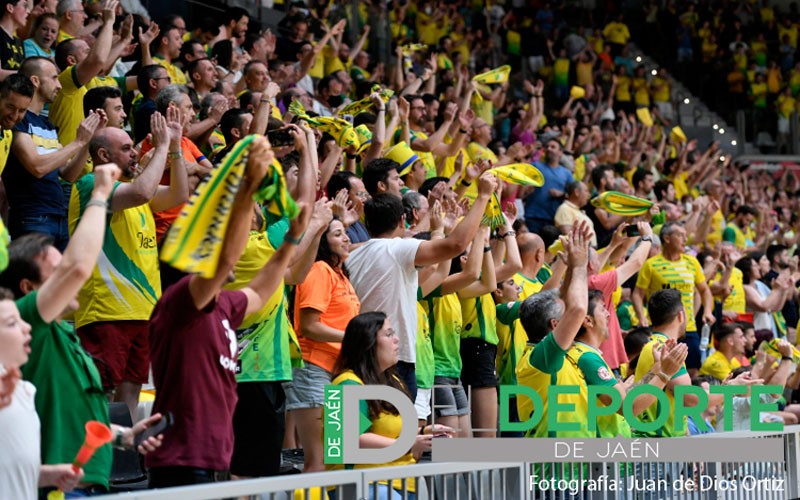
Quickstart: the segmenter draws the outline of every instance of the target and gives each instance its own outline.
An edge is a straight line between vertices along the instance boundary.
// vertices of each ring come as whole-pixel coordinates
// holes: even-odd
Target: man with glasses
[[[59,31],[57,39],[57,44],[70,39],[76,38],[95,31],[100,26],[101,22],[97,20],[93,20],[86,24],[88,16],[83,7],[81,0],[59,0],[56,9],[56,13],[59,23]]]
[[[430,137],[424,132],[428,117],[427,108],[422,97],[417,95],[408,97],[409,109],[406,122],[401,124],[394,138],[394,143],[405,140],[414,152],[418,154],[426,168],[428,178],[436,176],[437,172],[435,161],[435,157],[448,157],[456,155],[464,145],[469,135],[469,127],[473,124],[465,117],[459,115],[458,132],[450,143],[445,143],[444,139],[454,122],[458,113],[458,105],[452,102],[447,104],[444,113],[444,120],[440,127]],[[403,138],[406,128],[408,132],[408,139]]]
[[[142,95],[142,99],[133,112],[133,119],[134,139],[137,144],[146,138],[150,131],[150,116],[156,112],[155,98],[159,91],[171,83],[171,79],[164,67],[158,64],[152,64],[141,68],[139,75],[137,77],[138,88]]]
[[[24,50],[22,42],[16,35],[17,30],[25,26],[29,12],[29,5],[26,0],[1,0],[0,4],[3,10],[3,14],[0,20],[0,51],[0,79],[3,79],[17,71],[24,59]],[[7,6],[12,6],[11,11]]]

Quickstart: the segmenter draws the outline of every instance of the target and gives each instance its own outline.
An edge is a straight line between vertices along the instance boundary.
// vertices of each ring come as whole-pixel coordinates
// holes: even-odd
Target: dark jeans
[[[152,489],[212,483],[228,480],[229,476],[228,471],[215,471],[211,470],[180,466],[175,466],[171,467],[155,467],[148,470],[149,479],[148,487]]]
[[[417,389],[415,369],[415,364],[402,361],[398,361],[396,368],[396,372],[398,376],[406,385],[409,391],[412,403],[416,400]]]
[[[54,245],[59,251],[63,253],[69,241],[68,221],[66,216],[62,217],[51,215],[41,215],[16,217],[13,212],[10,217],[9,232],[12,239],[31,233],[40,233],[48,235],[52,237],[54,241]]]

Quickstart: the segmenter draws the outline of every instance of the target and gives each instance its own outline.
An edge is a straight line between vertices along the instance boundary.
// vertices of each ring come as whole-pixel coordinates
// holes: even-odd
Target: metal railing
[[[375,493],[381,486],[393,481],[401,498],[410,498],[413,480],[416,484],[416,499],[421,500],[545,500],[609,500],[613,499],[642,500],[676,499],[685,500],[786,500],[800,497],[800,426],[787,426],[784,431],[767,433],[731,432],[675,439],[695,440],[737,437],[752,439],[779,436],[783,439],[784,461],[757,463],[723,462],[694,462],[689,456],[685,462],[661,463],[614,463],[606,462],[579,464],[571,463],[428,463],[397,467],[381,467],[342,471],[304,474],[176,488],[125,493],[97,498],[134,500],[205,500],[221,498],[248,497],[270,500],[325,499],[325,491],[330,488],[335,491],[336,500],[358,500],[378,497]],[[531,446],[536,446],[536,439],[531,439]]]

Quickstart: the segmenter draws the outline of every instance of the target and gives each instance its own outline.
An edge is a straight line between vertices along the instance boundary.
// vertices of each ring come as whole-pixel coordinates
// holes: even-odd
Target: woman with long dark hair
[[[793,289],[792,282],[789,276],[783,274],[774,280],[772,289],[760,279],[769,271],[769,262],[763,254],[753,253],[738,260],[735,265],[742,273],[742,278],[745,295],[747,310],[753,313],[753,323],[756,330],[766,329],[771,331],[775,338],[785,336],[785,322],[780,312],[789,295]]]
[[[294,322],[305,366],[294,370],[292,383],[286,386],[288,419],[293,420],[297,428],[304,430],[300,435],[300,441],[304,451],[304,472],[323,471],[322,408],[324,401],[324,386],[331,383],[331,376],[348,322],[359,312],[360,302],[349,280],[345,261],[349,255],[350,241],[342,222],[334,217],[321,237],[315,262],[305,280],[296,288]]]
[[[391,324],[383,312],[367,312],[354,317],[347,326],[339,355],[334,370],[333,385],[385,385],[408,394],[406,387],[395,373],[394,368],[398,361],[399,339]],[[396,408],[387,402],[375,400],[362,401],[361,414],[371,422],[368,431],[359,435],[359,448],[382,448],[393,444],[402,431],[402,420]],[[353,468],[362,468],[413,464],[426,451],[431,449],[432,428],[427,425],[417,437],[413,446],[405,455],[387,464],[355,464]],[[402,482],[395,479],[392,484],[380,484],[369,487],[370,498],[401,499]],[[406,484],[409,499],[415,499],[415,482],[412,478]],[[447,436],[452,429],[437,425],[435,431]],[[328,469],[342,469],[343,465],[329,465]]]

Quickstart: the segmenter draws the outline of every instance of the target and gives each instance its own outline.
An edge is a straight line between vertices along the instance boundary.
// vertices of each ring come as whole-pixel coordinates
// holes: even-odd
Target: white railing
[[[786,500],[800,498],[800,426],[787,426],[784,431],[767,433],[731,432],[684,438],[688,444],[686,461],[674,463],[600,463],[578,464],[563,463],[545,464],[523,463],[423,463],[414,465],[291,475],[278,477],[125,493],[97,498],[121,500],[202,500],[251,497],[268,500],[325,499],[324,490],[334,488],[337,500],[356,500],[374,498],[371,494],[378,484],[398,479],[407,492],[411,478],[416,481],[416,499],[459,500],[465,499],[496,500],[609,500],[614,499],[637,500],[674,499],[685,500]],[[770,436],[782,436],[785,461],[770,463],[738,463],[733,455],[730,462],[693,462],[690,449],[700,440],[737,437],[756,439]],[[556,479],[548,491],[531,488],[531,477],[541,478],[544,470],[544,479]],[[536,446],[536,440],[531,438],[531,446]]]

